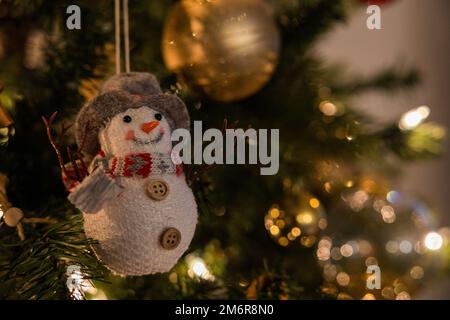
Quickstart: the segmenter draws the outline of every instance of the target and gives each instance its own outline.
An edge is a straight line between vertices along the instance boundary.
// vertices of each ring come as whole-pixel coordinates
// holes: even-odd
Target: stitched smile
[[[164,133],[160,132],[159,132],[157,136],[153,139],[147,139],[147,140],[136,138],[133,139],[133,142],[138,145],[143,145],[156,144],[160,142],[162,138]]]

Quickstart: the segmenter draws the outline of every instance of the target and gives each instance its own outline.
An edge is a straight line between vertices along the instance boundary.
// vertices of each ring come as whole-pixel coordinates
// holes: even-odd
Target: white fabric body
[[[119,196],[105,204],[98,213],[84,213],[84,223],[86,235],[91,238],[98,240],[100,244],[93,246],[97,256],[115,273],[121,275],[143,275],[169,271],[187,249],[193,237],[197,221],[197,207],[193,193],[186,183],[184,175],[168,174],[150,174],[149,178],[129,177],[116,177],[117,182],[123,187],[123,191]],[[114,117],[99,134],[99,138],[102,149],[108,156],[124,156],[131,153],[152,152],[171,152],[170,129],[169,124],[164,118],[159,121],[159,125],[150,132],[145,132],[141,129],[143,124],[155,120],[155,111],[147,107],[136,109],[131,109]],[[164,181],[168,186],[169,191],[166,198],[158,201],[151,198],[147,195],[146,188],[149,179],[158,179]],[[164,249],[160,243],[161,234],[168,228],[177,228],[181,234],[181,242],[177,247],[171,250]],[[128,123],[123,120],[125,116],[131,117],[132,121]],[[135,138],[131,140],[130,129]]]

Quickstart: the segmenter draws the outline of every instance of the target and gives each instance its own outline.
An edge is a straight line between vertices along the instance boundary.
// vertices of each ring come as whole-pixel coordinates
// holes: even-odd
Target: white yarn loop
[[[123,12],[124,26],[124,30],[125,58],[125,69],[126,73],[130,73],[130,58],[129,37],[129,25],[128,4],[128,0],[123,0]]]
[[[116,70],[116,74],[121,74],[121,50],[120,17],[120,0],[115,0],[115,56]],[[124,27],[123,32],[124,30],[125,62],[125,72],[128,73],[131,71],[130,64],[130,58],[129,35],[129,27],[128,0],[123,0],[123,15]]]
[[[121,70],[121,53],[120,46],[121,48],[120,37],[120,5],[119,0],[115,0],[115,54],[116,70],[116,74],[120,74]]]

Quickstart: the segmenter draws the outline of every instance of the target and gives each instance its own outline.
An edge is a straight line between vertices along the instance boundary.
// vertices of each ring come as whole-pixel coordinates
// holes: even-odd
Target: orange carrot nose
[[[141,128],[145,133],[149,133],[151,131],[159,125],[159,121],[151,121],[146,123],[145,123],[141,125]]]

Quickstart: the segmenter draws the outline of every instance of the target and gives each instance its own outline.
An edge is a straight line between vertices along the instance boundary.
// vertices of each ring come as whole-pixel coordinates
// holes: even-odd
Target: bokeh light
[[[399,123],[399,128],[403,130],[411,130],[415,128],[428,118],[430,114],[430,109],[426,106],[422,106],[420,107],[412,110],[404,114],[401,119]]]
[[[443,239],[441,235],[436,232],[431,232],[427,234],[425,238],[425,247],[431,250],[438,250],[442,247],[443,241]]]

